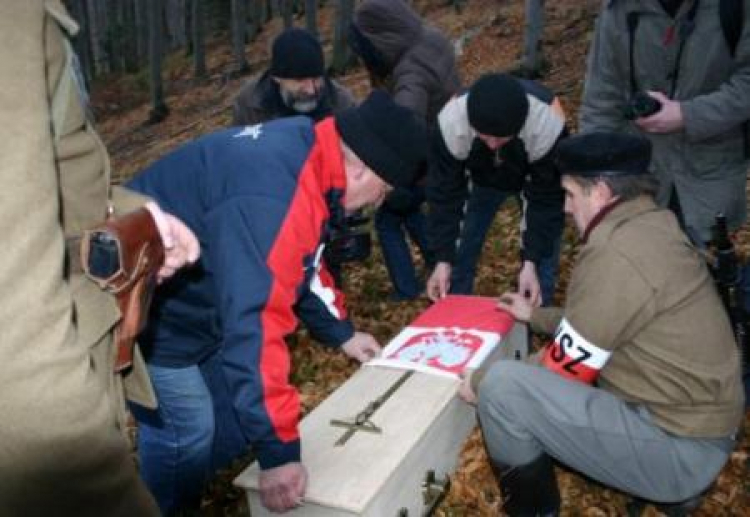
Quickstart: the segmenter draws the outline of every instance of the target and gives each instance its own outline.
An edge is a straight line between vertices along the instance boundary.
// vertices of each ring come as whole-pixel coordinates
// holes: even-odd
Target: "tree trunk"
[[[187,47],[186,7],[185,0],[163,0],[165,3],[166,25],[169,43],[168,48],[171,50]]]
[[[123,72],[126,68],[126,57],[127,53],[128,37],[125,20],[126,0],[109,0],[109,7],[107,17],[109,42],[108,43],[108,53],[112,72]]]
[[[162,67],[163,37],[162,0],[148,0],[148,7],[149,51],[150,75],[150,92],[152,109],[149,115],[148,123],[154,124],[160,122],[165,119],[169,112],[165,100],[163,88]]]
[[[247,43],[254,41],[258,34],[262,29],[263,25],[265,22],[265,9],[264,11],[265,0],[247,0],[247,7],[249,15],[248,19],[246,39]]]
[[[285,29],[291,28],[293,25],[293,0],[278,0],[281,13],[283,21],[283,25]]]
[[[137,4],[137,0],[125,0],[123,7],[123,31],[124,36],[123,47],[124,52],[123,63],[125,71],[130,72],[136,72],[140,65],[138,53],[138,34],[139,28],[136,20]]]
[[[269,20],[276,16],[281,16],[281,7],[280,2],[283,0],[268,0],[268,4]]]
[[[203,0],[191,0],[192,41],[193,45],[193,57],[195,76],[197,78],[203,78],[207,76],[207,72],[205,52],[205,12],[203,8]]]
[[[306,28],[317,37],[319,36],[318,32],[317,19],[317,10],[318,4],[317,0],[305,0],[305,12]]]
[[[349,47],[347,40],[349,25],[353,16],[354,4],[354,0],[338,0],[337,5],[333,47],[333,54],[330,69],[334,75],[341,75],[352,65],[354,56]]]
[[[138,65],[141,66],[148,62],[149,56],[149,48],[148,9],[148,0],[135,0],[136,50]]]
[[[242,75],[249,72],[250,68],[245,55],[246,27],[247,11],[246,9],[247,5],[245,0],[232,0],[231,6],[232,6],[231,20],[232,28],[232,46],[234,61],[234,69],[231,73],[234,75]]]
[[[103,22],[104,18],[102,12],[104,5],[96,0],[86,0],[85,5],[87,14],[86,17],[89,24],[92,55],[92,67],[96,74],[105,73],[109,71],[107,55],[104,46],[106,26]]]
[[[271,20],[273,16],[273,12],[271,2],[271,0],[258,0],[261,7],[261,31],[264,24]]]
[[[544,27],[545,14],[544,9],[544,0],[525,0],[525,21],[524,40],[522,62],[522,67],[529,71],[538,71],[541,67],[541,40]]]
[[[219,32],[227,31],[231,31],[231,25],[232,9],[231,2],[224,0],[204,0],[205,4],[204,8],[206,24],[206,35],[212,36]]]
[[[90,33],[88,18],[88,11],[86,7],[86,0],[75,0],[70,2],[71,14],[78,23],[80,27],[79,32],[73,41],[74,48],[80,60],[82,72],[88,88],[96,74],[93,66],[93,62]]]

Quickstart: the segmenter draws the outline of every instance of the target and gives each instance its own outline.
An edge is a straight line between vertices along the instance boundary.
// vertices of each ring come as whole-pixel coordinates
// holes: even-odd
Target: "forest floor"
[[[170,116],[159,125],[145,125],[149,109],[142,75],[112,77],[95,84],[93,91],[94,110],[112,157],[115,180],[123,180],[183,142],[229,124],[231,102],[245,78],[234,78],[227,72],[233,68],[228,34],[210,40],[208,57],[209,77],[201,82],[191,78],[191,61],[184,55],[169,56],[165,63],[165,80]],[[418,11],[457,42],[462,77],[466,85],[484,72],[505,70],[513,66],[518,57],[523,28],[523,0],[466,0],[458,13],[447,1],[416,0]],[[547,20],[544,37],[544,51],[550,65],[542,80],[559,94],[574,128],[583,83],[585,60],[599,0],[559,0],[547,3]],[[357,327],[372,333],[385,343],[427,306],[428,301],[389,302],[390,284],[377,245],[372,257],[364,263],[346,268],[346,294]],[[443,516],[497,515],[500,510],[499,493],[492,479],[478,432],[474,432],[464,446],[449,496],[437,512]],[[299,387],[305,412],[311,410],[357,369],[355,363],[314,343],[303,329],[289,339],[294,365],[293,382]],[[508,205],[499,212],[485,246],[476,282],[476,294],[495,296],[509,289],[517,271],[518,207]],[[709,517],[750,515],[750,440],[746,434],[695,516]],[[563,496],[562,516],[625,516],[628,496],[603,487],[561,467],[556,471]],[[207,492],[202,515],[248,515],[243,495],[231,486],[231,479],[244,463],[239,461],[235,470],[223,473]],[[267,67],[269,42],[281,27],[279,20],[271,20],[246,52],[254,73]],[[567,229],[561,253],[561,276],[557,293],[558,302],[563,299],[568,277],[577,250],[575,234]],[[366,73],[360,66],[339,79],[363,99],[369,88]],[[318,19],[324,45],[330,53],[332,8],[324,6]],[[750,240],[746,229],[738,236],[738,247],[747,256]],[[653,507],[648,507],[645,516],[659,515]],[[747,414],[744,427],[750,425]]]

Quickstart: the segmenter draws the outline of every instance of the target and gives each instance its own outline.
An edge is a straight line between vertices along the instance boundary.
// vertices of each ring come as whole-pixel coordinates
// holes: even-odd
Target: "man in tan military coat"
[[[120,317],[115,301],[81,273],[75,245],[83,230],[104,220],[108,196],[108,161],[102,143],[86,120],[67,37],[78,29],[58,0],[0,0],[0,237],[4,249],[0,256],[0,453],[0,512],[4,515],[149,516],[159,512],[138,476],[123,433],[124,403],[121,377],[113,374],[112,328]],[[163,276],[197,257],[197,242],[179,221],[150,204],[167,251]],[[117,214],[142,206],[146,198],[119,189],[111,196]],[[153,395],[147,382],[131,393],[141,402],[154,405]],[[125,382],[138,386],[138,368],[134,368]]]
[[[539,355],[539,365],[502,361],[471,376],[473,388],[478,394],[478,412],[486,444],[506,499],[504,510],[510,515],[548,515],[558,510],[559,496],[550,457],[592,478],[643,499],[660,503],[668,515],[681,515],[695,505],[726,462],[734,445],[734,435],[743,415],[743,397],[738,352],[726,314],[704,260],[681,231],[673,212],[656,207],[653,196],[657,189],[655,178],[647,173],[652,145],[643,137],[612,133],[592,133],[578,136],[560,144],[557,157],[566,194],[565,212],[571,215],[583,240],[562,308],[534,308],[518,293],[503,294],[498,305],[540,332],[554,335],[553,340]],[[473,395],[464,388],[463,395],[471,399]]]

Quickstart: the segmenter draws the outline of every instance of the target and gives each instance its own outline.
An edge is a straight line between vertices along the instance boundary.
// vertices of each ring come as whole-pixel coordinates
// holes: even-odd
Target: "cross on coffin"
[[[363,411],[359,412],[352,421],[333,419],[329,422],[332,426],[345,428],[348,430],[335,442],[335,446],[343,446],[356,432],[361,431],[379,434],[383,431],[370,420],[370,417],[385,403],[414,372],[410,370],[401,376],[394,384],[379,397],[368,404]]]

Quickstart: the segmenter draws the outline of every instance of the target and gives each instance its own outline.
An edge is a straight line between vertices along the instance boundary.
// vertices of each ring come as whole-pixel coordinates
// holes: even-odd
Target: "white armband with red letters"
[[[599,347],[582,337],[571,325],[567,319],[563,318],[555,333],[553,342],[548,344],[542,355],[542,365],[564,377],[589,384],[593,384],[611,355],[611,351]]]

